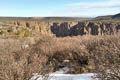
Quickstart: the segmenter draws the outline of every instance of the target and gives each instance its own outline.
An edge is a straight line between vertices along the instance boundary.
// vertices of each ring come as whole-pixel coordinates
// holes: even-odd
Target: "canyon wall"
[[[69,36],[86,35],[105,35],[110,34],[108,35],[115,34],[120,31],[120,22],[104,22],[92,21],[76,22],[42,22],[28,21],[30,22],[22,21],[7,21],[5,22],[0,22],[0,35],[16,35],[23,36],[27,35],[28,36],[45,35],[61,37]]]

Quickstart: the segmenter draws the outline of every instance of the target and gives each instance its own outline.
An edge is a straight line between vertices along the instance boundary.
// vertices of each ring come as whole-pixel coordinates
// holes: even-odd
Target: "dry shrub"
[[[25,44],[29,44],[34,43],[34,40],[33,40],[26,38],[27,39],[12,37],[7,37],[9,38],[5,37],[0,37],[0,80],[25,80],[21,77],[24,77],[24,73],[23,69],[24,71],[24,67],[21,62],[19,65],[18,63],[19,58],[21,55],[17,53],[15,53],[21,50],[23,45]],[[17,74],[18,73],[20,74]]]
[[[112,36],[105,36],[102,38],[98,40],[90,41],[91,42],[87,44],[89,53],[91,58],[94,62],[95,66],[95,72],[98,73],[97,77],[101,79],[99,80],[120,80],[120,42],[119,38],[120,40],[120,35],[114,35]]]
[[[120,40],[120,35],[102,36],[92,36],[88,35],[86,36],[68,37],[61,38],[51,37],[44,37],[40,38],[38,42],[35,44],[26,49],[23,49],[17,52],[15,52],[4,57],[0,58],[0,73],[3,73],[0,75],[0,79],[7,80],[23,80],[31,78],[33,73],[38,73],[41,75],[43,75],[59,70],[59,68],[68,67],[72,70],[71,71],[67,73],[75,73],[73,74],[82,73],[95,72],[99,72],[103,73],[105,71],[109,69],[111,70],[116,67],[116,64],[119,64],[119,54],[117,53],[120,53],[120,43],[119,38]]]
[[[15,52],[11,54],[4,56],[8,59],[3,58],[3,60],[0,60],[3,64],[0,65],[2,70],[0,72],[2,73],[0,77],[1,79],[10,80],[24,80],[31,77],[33,73],[38,73],[42,75],[58,70],[60,66],[55,66],[58,65],[57,61],[61,64],[67,59],[71,59],[71,60],[74,64],[78,65],[80,64],[74,63],[76,61],[78,62],[83,59],[77,59],[77,56],[80,56],[87,55],[87,53],[84,49],[85,49],[84,45],[82,45],[81,41],[77,38],[76,37],[72,38],[71,37],[63,38],[58,38],[46,37],[42,37],[37,43],[33,45],[29,48],[22,50],[18,52]],[[60,61],[60,57],[58,60],[57,55],[62,57],[64,56],[68,56],[68,58],[64,57],[61,63]],[[72,53],[76,53],[76,55],[75,55]],[[72,66],[72,64],[70,65],[69,63],[69,66]],[[81,53],[81,55],[79,54],[77,53]],[[85,71],[80,71],[83,72]],[[84,54],[85,52],[86,54]],[[73,57],[73,59],[70,58],[72,58]],[[86,59],[87,61],[87,58]],[[77,60],[74,60],[75,59]],[[74,57],[73,56],[74,55]]]
[[[1,38],[0,41],[0,70],[1,68],[0,73],[0,80],[15,80],[11,77],[14,77],[12,76],[14,72],[14,71],[12,54],[16,51],[17,51],[22,47],[20,45],[22,44],[17,40],[9,39],[5,39]]]

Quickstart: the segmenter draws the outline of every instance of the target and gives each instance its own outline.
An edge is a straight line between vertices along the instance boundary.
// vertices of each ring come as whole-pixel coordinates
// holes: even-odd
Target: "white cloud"
[[[65,10],[56,12],[56,15],[60,15],[63,16],[61,15],[68,16],[88,16],[86,17],[90,16],[88,17],[94,17],[104,15],[108,15],[115,14],[120,12],[120,0],[104,0],[106,1],[96,2],[78,2],[80,3],[76,2],[78,3],[65,4],[65,8],[66,7],[68,8]]]
[[[84,2],[76,3],[66,4],[66,6],[73,7],[77,7],[90,8],[109,8],[113,7],[116,8],[114,7],[118,8],[119,7],[120,9],[120,0],[106,0],[108,1],[98,2]]]

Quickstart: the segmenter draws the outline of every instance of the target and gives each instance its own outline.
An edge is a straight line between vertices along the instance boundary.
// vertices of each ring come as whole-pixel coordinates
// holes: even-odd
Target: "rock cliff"
[[[0,22],[0,34],[3,35],[14,35],[25,36],[26,33],[28,36],[45,35],[61,37],[69,36],[86,35],[103,35],[110,34],[108,35],[114,34],[120,31],[120,22],[105,22],[93,21],[89,21],[73,22],[43,22],[27,21],[8,21],[4,22]]]

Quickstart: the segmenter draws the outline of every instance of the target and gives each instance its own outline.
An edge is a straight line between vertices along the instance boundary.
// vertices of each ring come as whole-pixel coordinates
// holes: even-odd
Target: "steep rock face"
[[[116,24],[109,23],[95,22],[77,22],[71,23],[73,22],[69,23],[71,22],[67,23],[63,23],[59,24],[57,23],[53,23],[53,27],[52,25],[51,30],[53,33],[53,34],[57,34],[55,35],[59,37],[70,36],[85,35],[100,35],[113,34],[117,33],[120,29],[120,24],[118,23],[114,23]]]
[[[3,34],[8,34],[8,35],[12,33],[15,33],[19,35],[20,33],[22,37],[26,32],[24,31],[28,30],[27,32],[29,31],[30,36],[43,35],[55,36],[60,37],[70,36],[85,35],[103,35],[110,34],[108,35],[114,34],[118,32],[119,32],[120,28],[120,23],[116,22],[112,23],[108,22],[94,22],[96,21],[92,22],[93,21],[89,22],[88,21],[80,22],[38,22],[30,21],[32,22],[18,21],[13,21],[15,22],[11,21],[13,22],[0,22],[0,32],[2,31],[5,33]],[[19,34],[18,33],[19,31]]]

